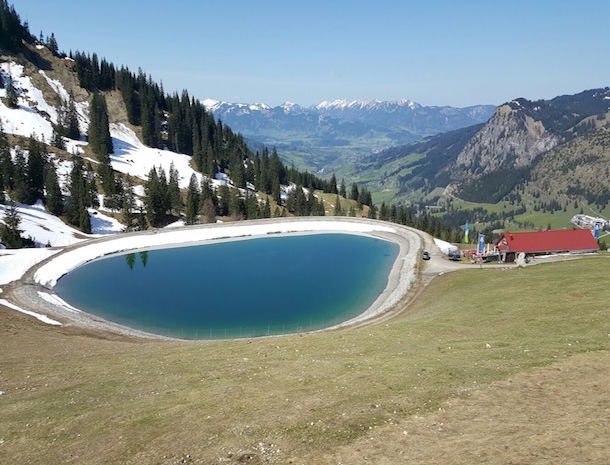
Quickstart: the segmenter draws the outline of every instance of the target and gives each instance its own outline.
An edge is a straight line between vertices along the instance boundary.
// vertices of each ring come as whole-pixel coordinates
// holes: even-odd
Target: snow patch
[[[197,227],[178,230],[166,230],[157,232],[153,234],[140,234],[123,237],[118,237],[114,240],[95,243],[81,247],[65,253],[55,258],[38,269],[35,274],[35,281],[43,285],[50,287],[54,286],[60,277],[77,267],[93,259],[109,254],[118,252],[145,248],[202,242],[222,238],[237,238],[247,236],[263,236],[274,233],[322,231],[331,232],[353,232],[364,233],[377,231],[394,232],[395,228],[376,224],[342,221],[306,221],[302,221],[240,225],[234,225],[215,228]]]
[[[172,161],[179,174],[179,184],[181,188],[188,188],[189,180],[194,173],[199,183],[203,177],[190,166],[191,157],[187,155],[148,147],[141,143],[134,131],[122,124],[112,123],[110,127],[111,136],[113,140],[114,153],[110,155],[112,166],[116,171],[134,176],[144,180],[148,179],[148,174],[152,168],[162,166],[167,177]]]
[[[76,313],[80,313],[80,311],[66,302],[58,296],[54,294],[50,294],[45,292],[38,291],[39,297],[47,302],[52,304],[63,308],[71,312]]]
[[[4,249],[0,250],[0,284],[4,285],[21,278],[26,271],[33,266],[58,252],[58,250],[53,250],[45,248],[33,248],[29,249]]]
[[[57,321],[52,319],[45,315],[31,311],[26,310],[11,303],[4,299],[0,299],[0,305],[2,305],[17,311],[24,314],[34,317],[40,321],[47,324],[57,326],[61,326],[61,323]]]
[[[19,227],[23,232],[22,237],[31,237],[39,247],[44,247],[49,243],[53,246],[64,246],[73,244],[82,240],[76,237],[75,235],[87,236],[74,228],[67,225],[57,217],[46,211],[40,199],[35,205],[28,205],[17,203],[17,208],[21,221]],[[0,205],[0,223],[3,220],[7,206],[5,205]]]

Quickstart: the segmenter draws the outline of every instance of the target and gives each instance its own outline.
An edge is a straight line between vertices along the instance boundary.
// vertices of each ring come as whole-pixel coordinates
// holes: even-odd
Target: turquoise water
[[[272,237],[146,251],[109,257],[94,261],[74,270],[59,280],[54,292],[70,304],[111,321],[157,334],[192,339],[247,337],[307,331],[331,326],[356,316],[370,306],[386,286],[389,273],[398,253],[398,245],[372,237],[344,234],[313,234],[311,235]]]

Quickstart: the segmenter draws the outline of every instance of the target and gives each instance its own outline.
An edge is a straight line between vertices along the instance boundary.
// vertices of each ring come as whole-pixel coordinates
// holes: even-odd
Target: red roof
[[[506,232],[496,241],[496,245],[499,250],[509,252],[541,253],[548,252],[582,251],[599,250],[599,247],[590,230],[580,229],[573,229],[571,230],[551,230],[539,232]]]

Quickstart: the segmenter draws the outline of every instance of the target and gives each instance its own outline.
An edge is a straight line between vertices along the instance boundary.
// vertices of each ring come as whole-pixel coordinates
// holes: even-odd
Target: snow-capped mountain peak
[[[413,110],[422,106],[408,99],[402,99],[394,101],[382,101],[377,99],[371,100],[358,100],[336,99],[331,101],[325,100],[312,107],[320,111],[343,110],[351,109],[352,110],[386,110],[393,107],[407,107]]]

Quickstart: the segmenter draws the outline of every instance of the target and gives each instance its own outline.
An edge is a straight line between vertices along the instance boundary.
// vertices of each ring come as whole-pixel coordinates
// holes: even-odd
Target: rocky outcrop
[[[561,142],[561,137],[547,130],[541,121],[536,120],[521,110],[518,104],[511,103],[498,107],[489,121],[467,144],[458,156],[456,164],[468,174],[477,175],[489,173],[502,168],[520,168],[529,166],[538,155],[555,147]]]

